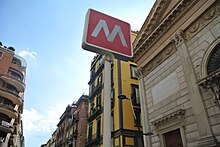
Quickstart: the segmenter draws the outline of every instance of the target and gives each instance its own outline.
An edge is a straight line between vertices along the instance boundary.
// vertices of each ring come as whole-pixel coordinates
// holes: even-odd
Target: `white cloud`
[[[24,110],[24,114],[23,112],[22,118],[24,125],[23,125],[25,133],[26,132],[50,132],[54,130],[55,130],[56,126],[59,121],[59,117],[61,116],[65,109],[67,105],[66,102],[64,105],[64,103],[62,104],[58,104],[52,107],[52,106],[48,108],[48,110],[44,111],[47,113],[41,114],[35,109],[33,108],[29,109],[31,110],[25,109]]]
[[[30,51],[28,47],[27,49],[25,49],[17,53],[18,55],[26,59],[29,57],[33,58],[31,59],[36,59],[37,53],[33,51]]]
[[[36,123],[37,122],[43,117],[41,116],[40,115],[37,111],[36,109],[32,108],[29,110],[24,109],[24,111],[22,117],[24,124],[24,129],[28,131],[30,131],[34,129],[37,129],[38,127]]]

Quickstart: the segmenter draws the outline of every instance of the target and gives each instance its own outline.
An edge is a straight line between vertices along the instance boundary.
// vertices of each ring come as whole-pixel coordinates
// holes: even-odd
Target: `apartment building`
[[[156,1],[146,19],[133,44],[134,48],[134,55],[133,59],[137,64],[139,79],[139,87],[141,90],[141,108],[143,124],[143,133],[150,132],[154,134],[148,136],[144,136],[144,142],[146,147],[171,147],[175,146],[182,147],[201,147],[220,146],[220,73],[220,66],[219,62],[220,56],[220,0],[157,0]]]
[[[23,127],[21,117],[21,115],[23,111],[24,93],[25,89],[25,83],[26,61],[22,58],[14,53],[15,49],[13,47],[9,47],[3,46],[3,45],[0,41],[0,145],[1,147],[5,147],[12,146],[23,147],[24,145]]]
[[[57,129],[53,132],[52,137],[48,140],[46,144],[43,144],[44,146],[49,147],[83,147],[85,146],[85,142],[87,127],[87,122],[86,118],[88,109],[88,96],[86,95],[82,95],[78,100],[77,102],[74,102],[70,105],[68,105],[63,113],[60,118],[60,120],[57,125]]]
[[[111,122],[109,122],[111,126],[112,132],[112,145],[116,147],[132,146],[136,146],[138,147],[142,146],[142,136],[140,116],[141,111],[140,106],[140,99],[136,74],[135,75],[136,64],[129,62],[125,62],[118,60],[114,59],[111,64]],[[95,147],[102,146],[103,142],[103,124],[103,111],[104,89],[104,68],[103,55],[96,55],[93,59],[91,63],[91,67],[90,71],[91,73],[90,80],[88,83],[90,88],[89,93],[89,108],[87,120],[88,120],[87,135],[86,146],[91,147]],[[134,39],[137,33],[132,32],[132,38]]]

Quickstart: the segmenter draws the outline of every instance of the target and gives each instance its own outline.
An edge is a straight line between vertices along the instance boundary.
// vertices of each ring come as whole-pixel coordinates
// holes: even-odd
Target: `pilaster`
[[[197,84],[195,83],[197,82],[193,68],[190,58],[190,57],[185,40],[184,36],[183,31],[180,31],[179,34],[175,34],[175,36],[173,40],[174,42],[180,57],[180,59],[183,69],[185,77],[189,92],[189,98],[191,102],[193,113],[195,117],[199,133],[200,133],[200,138],[198,138],[198,146],[200,147],[204,147],[213,146],[217,145],[216,139],[213,135],[213,134],[208,117],[202,98]]]
[[[145,94],[144,79],[143,68],[138,68],[137,71],[138,80],[140,96],[141,97],[140,99],[141,105],[140,103],[141,107],[141,117],[142,119],[141,118],[143,129],[143,133],[147,133],[151,132],[149,122],[148,110],[146,100]],[[151,140],[149,135],[147,136],[143,135],[144,145],[146,147],[151,147]]]

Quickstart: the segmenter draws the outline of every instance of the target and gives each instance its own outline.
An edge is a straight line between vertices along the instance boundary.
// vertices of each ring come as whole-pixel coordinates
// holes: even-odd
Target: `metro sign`
[[[89,9],[86,15],[86,19],[85,24],[83,38],[82,47],[86,50],[101,54],[105,54],[109,52],[113,54],[115,58],[127,61],[131,59],[133,55],[133,53],[131,41],[131,33],[130,24],[102,13],[99,12],[92,9]]]

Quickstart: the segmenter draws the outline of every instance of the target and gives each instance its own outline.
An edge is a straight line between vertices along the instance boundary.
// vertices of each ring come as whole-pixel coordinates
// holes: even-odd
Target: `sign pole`
[[[105,55],[104,65],[104,96],[103,125],[103,147],[111,147],[111,109],[111,61],[115,58],[120,60],[129,61],[133,57],[133,53],[131,39],[131,28],[129,23],[123,21],[94,10],[89,8],[86,15],[86,19],[84,29],[82,44],[82,48],[86,50],[94,52],[100,54]]]
[[[104,104],[103,121],[104,119],[103,126],[103,147],[111,147],[111,62],[113,58],[109,57],[111,56],[106,54],[104,57],[104,97],[103,102],[104,100]]]

